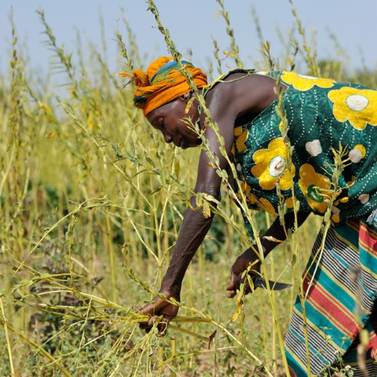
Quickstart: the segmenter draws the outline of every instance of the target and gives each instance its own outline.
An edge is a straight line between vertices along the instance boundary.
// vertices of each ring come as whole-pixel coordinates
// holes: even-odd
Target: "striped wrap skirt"
[[[359,221],[354,220],[335,227],[331,226],[326,236],[323,249],[321,246],[323,234],[318,236],[303,277],[302,292],[297,296],[285,341],[286,355],[291,375],[296,377],[317,376],[377,376],[377,272],[377,209],[367,219]],[[337,374],[341,369],[344,374]]]

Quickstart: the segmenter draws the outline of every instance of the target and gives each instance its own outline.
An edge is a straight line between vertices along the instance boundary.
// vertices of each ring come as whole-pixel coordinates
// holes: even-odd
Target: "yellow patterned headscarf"
[[[190,91],[190,87],[184,75],[180,72],[178,64],[172,57],[160,57],[152,62],[148,67],[146,72],[138,69],[131,73],[123,72],[119,73],[123,77],[131,77],[136,87],[134,95],[134,101],[135,105],[143,110],[145,115],[157,108],[185,94]],[[192,76],[197,87],[201,88],[207,85],[207,78],[204,72],[200,69],[193,66],[190,62],[182,60],[181,62],[184,67]]]

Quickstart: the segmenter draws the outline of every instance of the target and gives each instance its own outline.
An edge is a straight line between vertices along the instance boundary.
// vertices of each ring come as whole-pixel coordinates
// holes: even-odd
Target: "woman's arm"
[[[212,221],[213,216],[212,215],[208,218],[204,217],[201,209],[199,208],[195,210],[190,208],[184,213],[184,218],[174,250],[172,254],[170,263],[161,285],[161,292],[179,299],[182,282],[186,271],[194,255],[207,233]],[[195,208],[195,200],[193,197],[191,201],[193,208]]]
[[[162,334],[165,330],[168,322],[175,317],[178,311],[178,307],[172,303],[168,302],[166,299],[172,298],[179,301],[182,282],[186,271],[199,246],[205,237],[212,222],[213,214],[208,217],[203,216],[203,210],[196,204],[196,195],[194,194],[190,200],[191,207],[186,210],[184,214],[183,222],[180,228],[177,241],[173,251],[168,269],[163,279],[160,290],[161,296],[156,297],[152,302],[141,309],[141,313],[149,316],[149,320],[139,325],[148,332],[151,329],[155,320],[154,316],[163,316],[165,322],[157,326]],[[210,195],[215,198],[220,199],[220,191],[221,179],[216,172],[205,151],[200,154],[197,180],[194,191],[196,193],[202,193]],[[227,164],[226,159],[220,152],[217,140],[213,135],[213,131],[209,130],[207,136],[211,150],[219,159],[219,167],[224,170]],[[233,123],[228,123],[232,126],[230,130],[223,129],[227,118],[223,118],[219,125],[220,132],[224,138],[226,152],[229,153],[233,142]]]
[[[249,274],[252,276],[259,272],[261,262],[257,247],[256,246],[248,249],[237,258],[231,269],[231,275],[230,282],[227,288],[228,294],[227,292],[228,297],[234,297],[243,280],[242,277],[244,271],[252,264],[252,269]],[[284,226],[280,223],[280,219],[278,217],[267,231],[260,239],[264,254],[262,255],[265,257],[282,241],[286,241],[286,232],[290,229],[294,229],[295,219],[294,212],[290,212],[284,216]],[[302,225],[307,218],[309,214],[308,212],[297,212],[297,223],[298,227]],[[251,292],[251,288],[248,284],[244,292],[247,293]]]
[[[163,316],[163,321],[158,324],[158,329],[161,334],[165,333],[169,321],[177,315],[178,307],[166,299],[172,299],[180,301],[180,293],[183,279],[186,271],[197,249],[206,235],[212,221],[212,216],[208,218],[203,216],[202,210],[199,209],[195,210],[190,208],[185,211],[183,222],[181,226],[176,244],[173,251],[168,269],[163,279],[160,290],[160,295],[156,297],[153,301],[142,308],[140,312],[149,316],[149,320],[140,324],[140,327],[148,332],[152,327],[155,321],[155,316]],[[195,197],[190,200],[194,209],[195,207]]]
[[[160,292],[164,297],[158,297],[154,301],[143,308],[141,312],[148,315],[162,315],[168,321],[176,315],[178,308],[166,301],[165,297],[179,300],[182,283],[185,273],[197,249],[203,240],[212,222],[212,215],[207,219],[203,214],[202,209],[197,206],[195,194],[190,200],[192,208],[186,210],[183,221],[167,272],[162,281]],[[266,78],[256,77],[250,81],[250,76],[236,82],[222,83],[217,86],[207,95],[208,107],[224,141],[225,152],[229,156],[233,142],[233,130],[237,117],[249,111],[259,112],[263,107],[268,105],[275,97],[273,80],[269,82],[270,86],[266,86]],[[194,192],[207,194],[216,198],[220,198],[220,191],[221,179],[217,173],[217,169],[226,169],[228,165],[227,157],[221,153],[218,137],[211,127],[207,127],[202,118],[202,128],[206,129],[206,136],[211,153],[218,159],[218,166],[214,166],[206,152],[202,151],[199,162],[197,179]],[[153,318],[149,322],[141,326],[148,330],[152,326]]]
[[[193,195],[190,200],[191,207],[186,210],[183,221],[171,259],[170,264],[161,286],[161,292],[166,293],[175,297],[179,298],[182,281],[189,264],[199,246],[205,237],[212,222],[213,215],[207,218],[203,214],[203,209],[197,206],[195,193],[200,194],[206,194],[218,199],[220,198],[221,177],[217,174],[217,169],[226,169],[228,165],[227,158],[220,151],[219,139],[213,130],[209,126],[206,130],[206,136],[211,153],[218,159],[218,167],[214,166],[206,151],[202,151],[199,160],[198,173]],[[220,133],[224,140],[225,153],[229,156],[233,142],[233,129],[235,120],[237,115],[229,104],[230,100],[223,93],[221,97],[221,102],[227,109],[227,111],[218,112],[219,103],[220,99],[216,102],[216,106],[209,104],[209,108],[218,126]]]

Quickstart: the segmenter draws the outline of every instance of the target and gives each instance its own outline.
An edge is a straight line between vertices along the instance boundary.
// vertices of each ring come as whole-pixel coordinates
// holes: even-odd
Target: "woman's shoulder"
[[[238,68],[224,73],[215,79],[203,89],[203,94],[206,98],[207,101],[212,99],[212,97],[224,95],[226,97],[233,96],[237,96],[242,93],[251,89],[256,90],[263,88],[267,84],[270,86],[275,84],[275,80],[271,77],[258,72],[254,69],[242,69]]]
[[[246,79],[254,75],[255,71],[254,69],[244,69],[238,68],[226,72],[220,75],[208,84],[204,89],[204,96],[211,92],[215,89],[227,87],[231,86],[231,84],[240,80]],[[225,83],[227,85],[221,85]]]
[[[272,76],[265,73],[266,72],[258,71],[254,69],[247,69],[237,68],[226,72],[220,75],[211,82],[205,87],[204,92],[206,94],[213,90],[215,88],[219,86],[225,87],[218,84],[227,84],[227,86],[232,83],[238,82],[241,80],[247,80],[251,78],[255,80],[259,78],[272,78]]]

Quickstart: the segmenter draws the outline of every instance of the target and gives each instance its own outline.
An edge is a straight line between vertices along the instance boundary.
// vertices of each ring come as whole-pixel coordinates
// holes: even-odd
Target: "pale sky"
[[[100,45],[99,13],[103,15],[106,32],[105,39],[108,46],[107,60],[111,69],[116,70],[117,51],[114,34],[117,29],[125,33],[121,18],[120,8],[124,9],[125,14],[136,36],[140,50],[147,61],[167,52],[161,35],[156,28],[153,16],[147,9],[147,2],[143,0],[63,0],[0,0],[0,70],[4,72],[8,64],[10,45],[10,33],[9,14],[12,6],[19,36],[29,56],[29,66],[38,68],[43,72],[47,72],[52,53],[43,45],[46,38],[42,33],[43,28],[35,11],[40,8],[45,10],[46,17],[56,36],[59,44],[63,44],[67,50],[74,53],[75,39],[75,30],[78,30],[84,43],[91,41],[96,45]],[[320,58],[336,58],[336,49],[328,33],[335,33],[340,44],[350,56],[349,67],[361,67],[364,59],[367,66],[373,68],[377,67],[377,51],[375,39],[377,35],[377,0],[372,0],[296,0],[295,4],[309,35],[315,30],[318,43],[318,53]],[[207,65],[207,60],[213,55],[212,38],[217,39],[224,50],[229,46],[223,21],[219,15],[219,7],[215,0],[192,0],[188,1],[156,0],[162,20],[169,29],[180,51],[185,55],[190,48],[193,52],[193,61],[197,64]],[[288,0],[225,0],[225,4],[229,12],[242,57],[250,67],[255,60],[260,58],[254,22],[251,13],[252,6],[256,9],[265,38],[271,42],[273,56],[278,57],[283,49],[276,31],[286,34],[294,22]],[[230,69],[232,63],[228,61]]]

